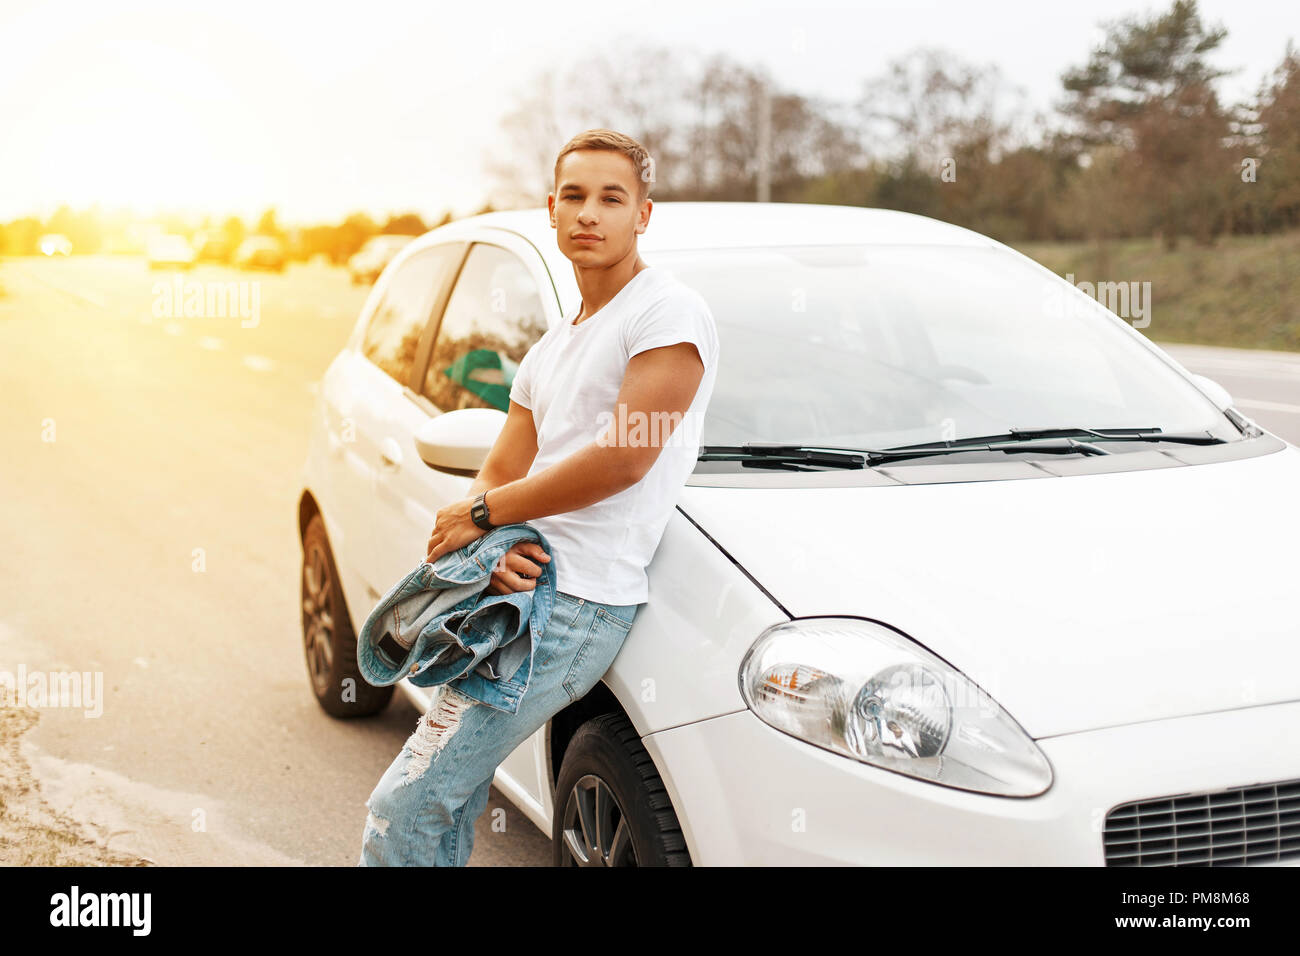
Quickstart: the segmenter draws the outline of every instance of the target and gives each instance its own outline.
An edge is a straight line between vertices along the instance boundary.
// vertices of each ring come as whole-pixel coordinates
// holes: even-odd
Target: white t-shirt
[[[662,268],[651,266],[634,275],[604,307],[573,326],[582,302],[573,307],[558,326],[547,330],[523,357],[510,388],[510,399],[532,410],[538,438],[538,453],[527,474],[544,469],[597,440],[613,421],[620,440],[658,443],[663,446],[651,469],[635,485],[582,509],[528,520],[549,540],[558,590],[585,599],[613,605],[642,604],[648,599],[647,568],[687,479],[696,464],[704,415],[712,393],[719,357],[719,345],[713,315],[702,296]],[[641,351],[687,341],[694,343],[706,370],[691,405],[665,441],[662,423],[637,422],[614,408],[629,358]]]

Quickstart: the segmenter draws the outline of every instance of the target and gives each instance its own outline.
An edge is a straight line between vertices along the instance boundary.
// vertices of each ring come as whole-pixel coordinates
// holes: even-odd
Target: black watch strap
[[[491,523],[489,512],[485,498],[486,491],[479,494],[473,503],[471,509],[471,518],[477,526],[485,530],[491,530],[496,526]]]

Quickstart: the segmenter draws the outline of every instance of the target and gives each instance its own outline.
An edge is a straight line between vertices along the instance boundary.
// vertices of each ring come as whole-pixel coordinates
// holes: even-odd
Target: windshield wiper
[[[1103,455],[1110,453],[1095,445],[1067,438],[1063,440],[1043,439],[1028,439],[1005,443],[940,443],[936,446],[914,446],[892,449],[876,449],[752,442],[737,446],[701,446],[698,461],[728,460],[739,461],[759,467],[786,468],[790,470],[808,470],[798,466],[818,466],[830,468],[858,469],[905,459],[982,451],[1001,451],[1008,454],[1027,453]]]
[[[809,470],[798,466],[818,466],[830,468],[860,469],[866,467],[869,450],[820,446],[798,445],[764,442],[750,442],[737,446],[701,446],[697,461],[741,461],[763,467],[780,468],[793,465],[789,470]]]
[[[1166,442],[1200,445],[1220,444],[1226,441],[1207,432],[1198,434],[1164,433],[1157,427],[1096,429],[1067,427],[1063,428],[1014,428],[1006,433],[878,449],[765,442],[750,442],[734,446],[701,446],[698,461],[729,460],[744,462],[759,467],[785,468],[789,470],[807,470],[811,467],[856,469],[907,459],[982,451],[986,452],[1103,455],[1111,454],[1096,442]],[[1080,441],[1086,436],[1093,441]]]
[[[987,441],[965,440],[948,444],[940,443],[933,445],[900,447],[875,451],[871,457],[876,462],[889,462],[921,457],[938,456],[981,451],[1011,454],[1024,453],[1107,455],[1111,453],[1094,444],[1073,439],[1030,438],[1011,441]]]
[[[1058,428],[1014,428],[1004,433],[953,440],[893,447],[885,451],[955,448],[966,446],[1008,442],[1013,443],[1048,438],[1069,438],[1088,437],[1098,441],[1168,442],[1203,445],[1224,443],[1225,440],[1211,435],[1207,432],[1196,434],[1163,433],[1159,427],[1092,429],[1077,427]]]

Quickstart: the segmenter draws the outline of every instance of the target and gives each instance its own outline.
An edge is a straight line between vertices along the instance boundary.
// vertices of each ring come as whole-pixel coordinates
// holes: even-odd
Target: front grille
[[[1300,779],[1283,782],[1139,801],[1115,807],[1106,816],[1103,837],[1106,866],[1237,866],[1300,858]]]

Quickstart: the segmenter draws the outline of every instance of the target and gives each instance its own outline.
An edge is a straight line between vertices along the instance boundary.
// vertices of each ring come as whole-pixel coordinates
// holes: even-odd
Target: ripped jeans
[[[556,601],[545,631],[533,652],[533,672],[517,713],[510,714],[479,703],[456,691],[452,682],[434,687],[431,705],[369,797],[359,866],[466,866],[473,848],[475,822],[485,808],[498,764],[564,707],[581,698],[599,682],[617,655],[641,605],[618,606],[599,603],[556,591]]]

